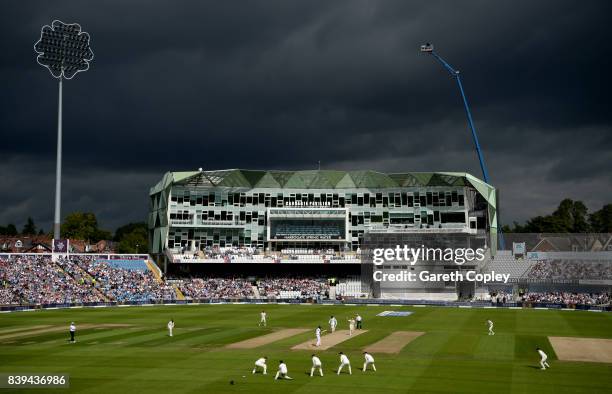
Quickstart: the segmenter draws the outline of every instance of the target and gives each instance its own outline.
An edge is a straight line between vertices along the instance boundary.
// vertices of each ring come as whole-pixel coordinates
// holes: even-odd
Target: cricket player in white
[[[257,370],[258,367],[263,369],[263,374],[266,375],[267,373],[267,367],[266,363],[267,359],[267,356],[263,356],[265,357],[260,358],[255,362],[255,366],[252,371],[252,374],[255,374]]]
[[[350,319],[348,320],[349,324],[349,336],[352,336],[352,334],[355,329],[355,321],[354,319]]]
[[[540,366],[541,364],[541,369],[544,370],[548,368],[550,368],[550,366],[547,362],[547,360],[548,356],[539,348],[536,348],[537,351],[541,357]]]
[[[172,318],[168,323],[167,326],[169,334],[169,337],[173,337],[173,329],[175,325],[175,324]]]
[[[333,316],[331,316],[328,322],[332,333],[334,333],[338,323],[336,318]]]
[[[367,352],[363,352],[365,360],[363,366],[363,372],[365,372],[367,368],[367,366],[371,364],[373,370],[376,372],[376,368],[374,363],[374,359],[372,355]]]
[[[321,361],[317,356],[313,354],[312,357],[312,366],[310,374],[311,377],[313,377],[314,372],[317,368],[319,370],[321,378],[323,375],[322,367],[322,363]]]
[[[321,334],[327,330],[321,330],[321,326],[318,326],[315,331],[316,338],[316,342],[315,346],[321,346]]]
[[[281,359],[279,362],[279,367],[277,372],[275,376],[275,380],[278,380],[279,378],[284,379],[292,380],[292,378],[287,375],[288,371],[286,364]]]
[[[262,311],[260,314],[260,321],[258,325],[258,326],[262,326],[266,327],[267,325],[267,315],[265,311]]]
[[[487,320],[488,328],[488,335],[495,335],[494,331],[493,330],[494,323],[490,320]]]
[[[349,374],[352,375],[352,372],[350,362],[347,356],[342,352],[339,353],[340,357],[340,366],[339,366],[337,371],[337,375],[340,375],[341,371],[344,366],[347,366],[348,368]]]

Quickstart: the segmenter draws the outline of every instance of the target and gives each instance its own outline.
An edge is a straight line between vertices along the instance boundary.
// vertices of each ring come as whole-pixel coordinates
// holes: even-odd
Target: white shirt
[[[340,355],[340,360],[342,364],[350,364],[350,362],[348,358],[345,354],[341,354],[343,355]]]
[[[285,374],[287,374],[288,370],[287,371],[287,367],[285,363],[281,363],[279,366],[279,369],[280,373]]]
[[[357,315],[356,319],[357,321],[361,321],[362,319],[363,318],[359,315]]]
[[[365,361],[369,363],[374,363],[374,359],[373,356],[368,353],[366,353],[365,356]]]
[[[266,359],[265,358],[262,358],[258,359],[255,363],[255,364],[260,365],[265,365],[266,361]]]
[[[547,358],[547,356],[542,350],[538,350],[538,352],[541,356],[543,358]]]
[[[329,320],[329,324],[332,326],[336,326],[337,325],[337,321],[336,318],[332,318]]]
[[[489,326],[489,327],[493,327],[493,322],[489,320],[487,322]]]
[[[168,329],[172,329],[174,327],[174,323],[173,321],[169,321],[167,325]]]
[[[263,312],[261,314],[261,320],[266,320],[266,314],[267,313]]]
[[[317,356],[313,356],[312,359],[313,366],[320,366],[322,365],[321,361]]]
[[[75,332],[76,330],[76,326],[73,324],[71,324],[70,327],[70,332]]]
[[[315,331],[315,333],[317,337],[321,335],[321,329],[317,327]]]

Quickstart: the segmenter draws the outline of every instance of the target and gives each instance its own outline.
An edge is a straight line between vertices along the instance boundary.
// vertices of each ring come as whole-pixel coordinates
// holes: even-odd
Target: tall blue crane
[[[489,177],[488,172],[481,149],[474,125],[471,113],[465,93],[462,84],[459,71],[455,69],[450,65],[435,52],[432,44],[428,43],[420,46],[421,52],[431,54],[434,58],[440,62],[443,66],[457,82],[460,91],[464,106],[469,126],[472,134],[472,138],[476,149],[481,169],[483,176],[483,180],[487,183],[489,183]]]
[[[484,181],[490,185],[489,176],[477,135],[474,125],[471,113],[461,80],[459,71],[455,69],[436,53],[432,44],[426,43],[420,47],[420,52],[430,54],[449,72],[451,76],[455,78],[459,88],[463,102],[474,145],[477,153]],[[500,246],[504,248],[505,244],[501,228],[501,223],[498,216],[498,233],[500,236]]]

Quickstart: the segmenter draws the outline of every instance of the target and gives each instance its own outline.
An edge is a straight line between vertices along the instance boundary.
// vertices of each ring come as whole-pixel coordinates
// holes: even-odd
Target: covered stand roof
[[[456,172],[416,172],[387,174],[375,171],[350,171],[316,170],[295,171],[230,169],[228,170],[177,172],[169,172],[164,175],[163,179],[150,190],[150,195],[155,194],[172,185],[181,185],[215,187],[246,188],[316,189],[343,189],[366,188],[371,189],[428,186],[474,186],[485,198],[494,187],[469,174]]]

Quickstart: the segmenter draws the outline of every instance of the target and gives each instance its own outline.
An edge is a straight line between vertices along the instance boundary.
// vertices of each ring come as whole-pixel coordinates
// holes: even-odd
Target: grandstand
[[[487,272],[501,272],[509,274],[512,281],[516,281],[525,275],[525,274],[537,261],[526,258],[517,260],[510,250],[500,250],[488,264],[484,271]]]
[[[332,250],[338,254],[360,251],[366,233],[392,233],[453,234],[460,233],[487,236],[489,247],[495,250],[497,244],[496,189],[467,173],[402,173],[388,174],[372,171],[261,171],[233,169],[233,170],[174,172],[166,173],[161,181],[150,190],[149,233],[150,254],[171,262],[183,262],[185,255],[198,256],[200,260],[207,260],[199,252],[206,254],[213,248],[253,248],[251,255],[274,255],[286,249]]]

